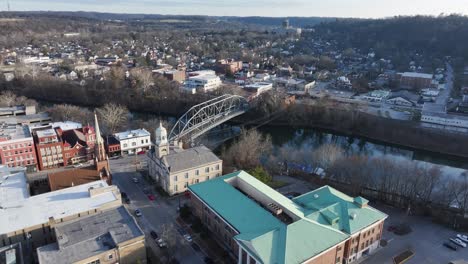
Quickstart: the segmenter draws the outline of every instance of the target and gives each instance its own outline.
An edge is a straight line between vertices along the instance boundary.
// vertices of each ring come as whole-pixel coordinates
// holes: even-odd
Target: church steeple
[[[99,126],[96,111],[95,114],[95,129],[96,137],[95,152],[95,156],[98,162],[101,161],[105,161],[106,159],[106,154],[104,146],[104,142],[101,135]]]
[[[159,126],[155,131],[155,151],[158,158],[161,158],[166,155],[169,154],[169,146],[167,136],[167,131],[163,126],[161,121],[160,120]]]

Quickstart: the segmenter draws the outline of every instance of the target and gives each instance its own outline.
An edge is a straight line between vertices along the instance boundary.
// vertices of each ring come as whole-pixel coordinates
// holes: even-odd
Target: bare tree
[[[137,88],[143,90],[143,93],[146,93],[149,88],[153,85],[154,85],[154,81],[153,76],[151,71],[146,69],[140,68],[136,68],[131,70],[131,75],[136,81]]]
[[[64,104],[56,105],[47,109],[47,111],[51,116],[54,121],[71,121],[78,122],[83,124],[88,123],[92,120],[92,114],[88,109],[72,105]]]
[[[241,133],[240,138],[233,143],[229,149],[223,151],[222,156],[225,163],[240,169],[248,170],[260,165],[260,159],[262,155],[267,156],[272,149],[272,145],[271,140],[268,136],[266,137],[256,130],[243,130]]]
[[[312,161],[315,165],[320,167],[326,170],[330,168],[337,160],[341,159],[344,155],[344,150],[338,146],[334,144],[323,144],[313,152],[312,157],[313,161]]]
[[[128,120],[129,113],[128,109],[124,106],[112,103],[109,103],[96,110],[97,111],[104,125],[104,130],[108,133],[114,133],[125,125]]]
[[[0,94],[0,106],[6,107],[10,107],[15,105],[17,97],[13,92],[9,91],[6,91]]]

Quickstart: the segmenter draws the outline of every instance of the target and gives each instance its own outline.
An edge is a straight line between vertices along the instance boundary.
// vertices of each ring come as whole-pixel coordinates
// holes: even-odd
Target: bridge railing
[[[224,95],[194,106],[187,111],[176,123],[169,135],[169,141],[173,143],[182,140],[188,140],[192,141],[207,131],[220,124],[245,112],[248,108],[248,102],[244,97],[233,95]]]

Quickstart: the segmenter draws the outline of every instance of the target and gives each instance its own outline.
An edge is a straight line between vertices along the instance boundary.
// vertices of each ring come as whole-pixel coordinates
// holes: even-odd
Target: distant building
[[[433,76],[434,75],[430,74],[411,72],[406,72],[401,74],[400,85],[403,88],[407,88],[411,89],[420,90],[424,88],[430,88],[434,85],[432,85]]]
[[[256,82],[258,83],[249,84],[244,86],[244,90],[245,90],[248,92],[252,93],[253,96],[258,96],[262,93],[269,91],[273,89],[273,85],[272,83],[262,82]]]
[[[148,154],[149,158],[149,175],[170,195],[172,195],[186,191],[189,185],[209,180],[217,177],[222,174],[222,160],[217,157],[214,153],[204,146],[200,146],[188,149],[182,149],[176,146],[170,146],[168,141],[166,129],[160,124],[155,133],[156,136],[154,149]]]
[[[153,70],[153,73],[158,74],[171,81],[175,81],[181,83],[183,83],[186,79],[186,75],[185,71],[160,69],[162,70]]]
[[[190,93],[194,94],[198,92],[207,92],[215,90],[219,88],[222,84],[221,79],[210,71],[201,71],[189,73],[189,77],[184,86],[184,90]]]
[[[439,128],[456,131],[464,132],[468,132],[468,116],[463,115],[459,114],[451,114],[446,112],[446,106],[434,103],[425,103],[421,115],[421,121],[423,125],[428,127]]]
[[[71,165],[89,161],[94,159],[94,148],[96,140],[96,135],[93,127],[87,126],[83,128],[65,130],[63,132],[61,128],[56,129],[57,133],[61,137],[63,144],[63,156],[65,165]]]
[[[363,256],[373,253],[379,246],[383,230],[383,225],[387,215],[369,206],[367,200],[362,197],[351,197],[328,186],[325,186],[292,199],[289,199],[245,172],[241,171],[233,173],[202,183],[189,186],[193,214],[200,219],[205,227],[209,229],[220,246],[225,249],[239,263],[283,263],[287,264],[306,263],[310,264],[321,263],[351,263],[358,260]]]
[[[234,74],[243,69],[243,63],[242,61],[226,60],[219,60],[216,66],[216,72],[220,74]]]
[[[35,106],[14,106],[12,107],[0,107],[0,117],[17,116],[27,115],[31,115],[36,114],[36,110]]]
[[[362,96],[363,99],[370,102],[380,102],[385,101],[386,97],[387,99],[390,94],[390,91],[382,90],[374,90]]]
[[[401,91],[392,92],[388,97],[386,101],[387,103],[395,105],[406,106],[416,106],[418,103],[421,97],[417,94],[405,90],[401,90]]]
[[[129,213],[125,207],[121,206],[120,207],[101,212],[102,213],[85,216],[61,223],[54,226],[56,242],[37,248],[37,255],[40,264],[62,263],[64,259],[68,263],[147,263],[145,241],[145,233],[140,229],[135,220]]]
[[[137,154],[141,152],[145,152],[150,149],[152,145],[150,137],[151,137],[150,133],[144,129],[139,129],[137,130],[133,130],[117,133],[113,136],[119,141],[120,145],[120,149],[122,154]]]

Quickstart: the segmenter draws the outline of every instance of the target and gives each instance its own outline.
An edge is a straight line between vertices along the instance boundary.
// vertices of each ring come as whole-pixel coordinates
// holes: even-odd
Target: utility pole
[[[7,0],[7,11],[10,12],[11,11],[10,8],[10,4],[9,0]]]

